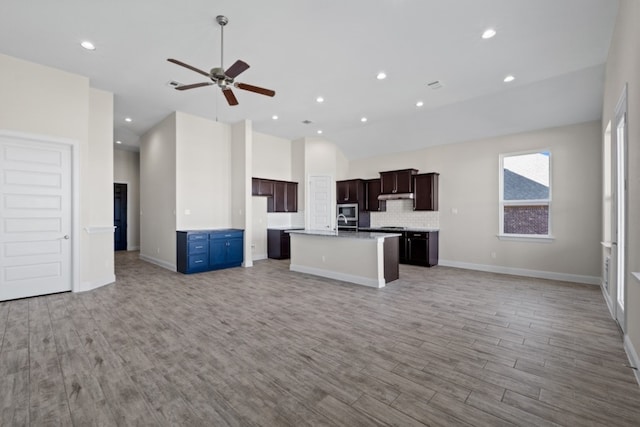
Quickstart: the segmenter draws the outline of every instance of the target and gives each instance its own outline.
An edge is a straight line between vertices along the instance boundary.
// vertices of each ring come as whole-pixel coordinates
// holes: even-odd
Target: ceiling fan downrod
[[[221,55],[220,68],[224,70],[223,54],[224,52],[224,26],[228,23],[228,19],[227,17],[222,15],[218,15],[216,18],[217,23],[220,25],[221,29]]]

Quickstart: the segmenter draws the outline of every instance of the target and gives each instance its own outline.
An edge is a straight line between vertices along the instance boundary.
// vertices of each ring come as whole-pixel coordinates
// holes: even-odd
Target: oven
[[[358,204],[337,204],[337,211],[336,224],[339,229],[350,230],[356,230],[358,226]]]

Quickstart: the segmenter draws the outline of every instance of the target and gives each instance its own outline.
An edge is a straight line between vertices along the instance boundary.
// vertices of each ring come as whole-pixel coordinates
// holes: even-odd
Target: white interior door
[[[0,214],[0,301],[71,290],[72,279],[71,270],[71,147],[66,145],[32,140],[9,136],[0,136],[0,169],[1,173],[0,192],[1,201]]]
[[[333,179],[329,176],[309,176],[308,207],[308,214],[307,229],[318,230],[330,230],[332,226],[334,208],[332,187]]]

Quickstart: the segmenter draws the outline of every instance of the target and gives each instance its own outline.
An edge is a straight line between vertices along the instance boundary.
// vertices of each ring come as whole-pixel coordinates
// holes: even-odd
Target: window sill
[[[527,235],[505,234],[497,235],[498,239],[508,241],[534,242],[541,243],[549,243],[554,241],[556,239],[550,235]]]

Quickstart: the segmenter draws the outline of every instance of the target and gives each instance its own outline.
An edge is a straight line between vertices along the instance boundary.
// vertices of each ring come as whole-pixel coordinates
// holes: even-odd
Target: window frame
[[[499,154],[498,174],[499,174],[498,198],[499,220],[497,237],[501,240],[531,241],[534,242],[549,242],[555,240],[552,231],[552,189],[553,185],[552,166],[552,152],[550,148],[540,148],[540,149],[503,153]],[[532,154],[537,154],[540,153],[548,153],[549,167],[549,195],[548,199],[510,200],[504,200],[504,159],[510,157]],[[547,224],[547,234],[526,234],[504,233],[504,210],[506,206],[547,206],[548,211]]]

